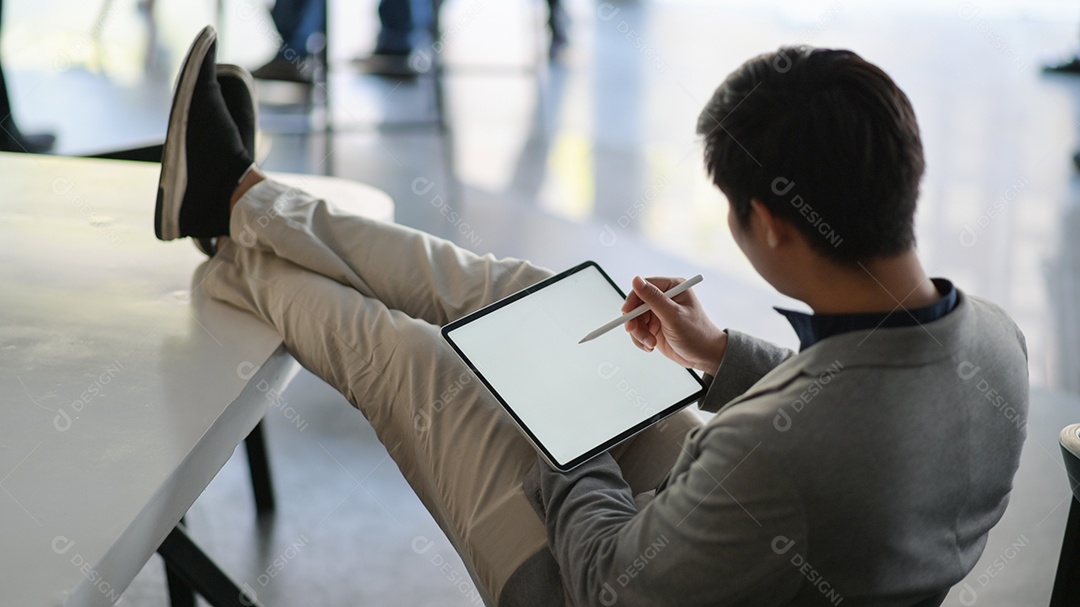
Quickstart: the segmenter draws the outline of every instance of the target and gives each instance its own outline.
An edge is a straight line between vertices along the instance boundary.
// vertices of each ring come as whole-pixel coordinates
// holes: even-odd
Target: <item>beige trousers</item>
[[[536,454],[496,400],[441,339],[439,327],[553,274],[522,260],[480,256],[423,232],[346,213],[295,188],[266,179],[247,192],[234,209],[229,230],[233,236],[210,262],[204,287],[208,295],[258,315],[278,329],[289,351],[303,366],[340,391],[366,417],[411,487],[459,552],[486,603],[494,606],[508,577],[528,558],[546,546],[546,530],[521,490],[521,477],[538,459]],[[694,413],[686,410],[611,450],[635,494],[655,489],[674,463],[686,433],[701,423]]]

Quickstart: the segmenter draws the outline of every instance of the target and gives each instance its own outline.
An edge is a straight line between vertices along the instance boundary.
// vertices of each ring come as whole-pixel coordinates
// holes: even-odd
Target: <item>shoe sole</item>
[[[192,96],[201,69],[209,49],[216,40],[216,33],[213,27],[207,25],[197,36],[187,54],[178,77],[168,123],[166,140],[163,151],[161,175],[159,181],[155,214],[155,231],[158,239],[167,241],[180,238],[179,218],[188,180],[186,161],[186,133]]]

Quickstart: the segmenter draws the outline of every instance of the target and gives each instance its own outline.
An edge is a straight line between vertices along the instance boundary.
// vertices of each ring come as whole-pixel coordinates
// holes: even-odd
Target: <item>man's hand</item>
[[[700,303],[691,289],[673,298],[664,297],[663,292],[683,282],[683,278],[651,277],[646,280],[636,276],[632,284],[633,288],[622,308],[624,314],[645,302],[651,310],[625,324],[625,328],[637,346],[648,352],[657,349],[663,354],[680,365],[715,375],[718,369],[726,347],[727,335],[709,320]]]

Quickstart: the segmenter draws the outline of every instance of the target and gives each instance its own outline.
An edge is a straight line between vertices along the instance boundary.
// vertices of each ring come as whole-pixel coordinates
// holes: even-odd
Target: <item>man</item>
[[[459,551],[489,605],[935,605],[973,567],[1007,502],[1024,435],[1023,417],[1005,416],[1003,404],[1027,412],[1026,350],[1021,332],[998,307],[925,275],[914,250],[913,213],[924,162],[918,130],[909,100],[882,71],[851,52],[792,47],[751,59],[722,83],[699,118],[708,172],[730,201],[730,231],[758,272],[779,291],[808,303],[814,315],[786,311],[803,345],[797,354],[710,322],[692,291],[668,300],[660,293],[679,279],[635,279],[625,309],[646,301],[653,311],[626,325],[634,344],[704,372],[711,385],[701,407],[718,414],[705,425],[686,410],[565,475],[543,464],[498,406],[439,338],[439,326],[553,274],[521,260],[481,257],[413,229],[361,219],[266,178],[250,161],[251,120],[234,118],[238,95],[223,96],[215,75],[213,30],[207,28],[195,42],[179,78],[166,145],[156,219],[158,237],[217,238],[203,288],[212,296],[258,315],[276,327],[296,359],[342,392],[367,417],[410,484]]]

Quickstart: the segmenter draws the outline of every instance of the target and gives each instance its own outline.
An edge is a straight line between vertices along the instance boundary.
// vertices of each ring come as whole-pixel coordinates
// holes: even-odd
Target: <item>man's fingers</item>
[[[655,336],[660,333],[662,329],[660,320],[654,314],[649,314],[650,319],[646,323],[646,329],[648,333]]]
[[[634,291],[638,296],[642,300],[649,305],[651,312],[657,316],[662,320],[666,318],[672,318],[677,311],[678,305],[669,298],[664,295],[660,287],[639,277],[635,277],[632,284]],[[673,281],[670,279],[657,280],[666,284]]]
[[[681,279],[666,277],[649,277],[644,280],[654,285],[662,292],[666,291],[681,282]],[[626,313],[641,305],[643,301],[635,290],[632,289],[628,295],[622,307],[622,313]]]
[[[637,346],[644,350],[649,351],[654,347],[656,342],[655,337],[650,331],[649,323],[647,317],[652,317],[652,313],[647,314],[627,322],[627,330],[630,334],[631,338]]]
[[[643,335],[639,329],[635,326],[633,329],[628,328],[629,335],[633,343],[639,348],[647,351],[647,349],[642,342],[641,338]],[[635,321],[631,321],[631,323],[637,322],[635,318]]]

